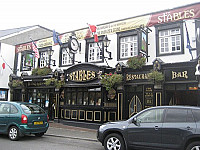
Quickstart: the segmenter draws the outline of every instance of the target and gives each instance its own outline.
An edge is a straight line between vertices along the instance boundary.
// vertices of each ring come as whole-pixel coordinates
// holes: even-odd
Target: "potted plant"
[[[159,72],[155,70],[154,70],[152,71],[148,74],[148,76],[149,80],[153,81],[155,85],[154,84],[154,88],[161,88],[161,84],[164,80],[164,76],[162,72]]]
[[[134,69],[141,69],[142,67],[143,66],[144,66],[146,62],[146,58],[145,58],[141,56],[133,56],[135,57],[130,57],[127,62],[128,67]]]
[[[113,99],[114,99],[115,95],[116,95],[116,91],[115,91],[114,87],[121,83],[123,78],[121,74],[114,74],[110,73],[110,74],[105,73],[104,75],[101,75],[101,84],[105,87],[108,92],[108,98]]]

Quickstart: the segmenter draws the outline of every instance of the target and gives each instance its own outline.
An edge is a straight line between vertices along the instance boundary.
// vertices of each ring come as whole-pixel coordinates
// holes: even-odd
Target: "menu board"
[[[145,108],[150,107],[154,105],[153,92],[153,86],[145,86],[144,94],[145,100]]]

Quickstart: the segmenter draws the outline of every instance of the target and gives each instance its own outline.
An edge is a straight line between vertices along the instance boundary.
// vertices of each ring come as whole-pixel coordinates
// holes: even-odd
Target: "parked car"
[[[18,140],[21,136],[33,134],[36,136],[40,137],[44,135],[48,129],[49,125],[48,120],[49,122],[48,116],[42,108],[35,104],[22,102],[16,102],[0,101],[0,134],[7,134],[11,141],[12,140]]]
[[[158,107],[154,107],[146,109],[135,115],[126,121],[112,122],[101,125],[98,131],[97,136],[98,139],[102,144],[106,150],[116,150],[135,149],[139,148],[142,149],[146,148],[153,149],[168,149],[173,150],[171,149],[186,150],[200,150],[200,108],[196,107],[182,106],[160,106]]]

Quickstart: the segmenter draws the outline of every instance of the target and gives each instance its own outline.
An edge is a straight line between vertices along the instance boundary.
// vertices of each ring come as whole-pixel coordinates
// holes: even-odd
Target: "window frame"
[[[104,63],[104,49],[103,40],[104,36],[99,36],[98,39],[99,40],[98,43],[102,43],[102,56],[101,54],[102,58],[99,59],[101,60],[95,61],[89,61],[89,46],[91,43],[95,43],[94,40],[93,36],[92,38],[90,38],[86,39],[86,47],[85,58],[85,62],[92,63]],[[97,56],[96,54],[95,58]]]
[[[69,48],[64,44],[65,45],[61,47],[60,50],[59,64],[60,67],[64,67],[73,65],[74,64],[75,54],[71,53],[70,52]],[[71,60],[71,63],[67,64],[63,64],[63,52],[64,48],[66,50],[67,48],[68,52],[69,53],[65,52],[67,53],[65,54],[69,56],[66,58],[70,58],[69,55],[70,53],[71,55],[73,60]]]
[[[160,25],[156,25],[155,28],[156,45],[156,57],[161,56],[166,56],[175,55],[184,54],[184,38],[183,25],[183,21],[178,21],[180,22],[172,23],[164,24]],[[180,35],[180,51],[176,52],[172,52],[172,48],[171,50],[172,47],[169,47],[169,52],[167,53],[160,53],[160,39],[159,35],[160,31],[175,29],[178,28],[180,29],[180,34],[177,35]],[[173,36],[169,36],[170,39]],[[171,43],[170,44],[171,46]]]
[[[117,33],[117,61],[122,60],[129,60],[127,59],[134,56],[129,56],[125,58],[124,58],[119,57],[121,56],[121,38],[123,38],[133,36],[137,36],[137,53],[136,57],[139,53],[140,38],[140,36],[139,32],[141,31],[137,30],[139,31],[135,30],[130,30],[132,31],[128,31]]]
[[[39,50],[39,55],[40,57],[38,61],[38,66],[41,68],[48,67],[49,66],[49,62],[51,59],[51,55],[48,55],[48,51],[51,51],[52,49],[52,47],[47,47],[43,48],[37,50]],[[41,53],[45,53],[44,52],[47,54],[48,58],[47,62],[45,58],[46,63],[47,64],[42,67],[41,66],[41,60],[42,56],[41,58]]]

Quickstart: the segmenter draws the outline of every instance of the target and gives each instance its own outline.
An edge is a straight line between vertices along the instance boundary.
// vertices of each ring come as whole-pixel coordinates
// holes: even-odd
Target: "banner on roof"
[[[186,7],[184,7],[176,9],[160,12],[161,13],[152,14],[151,18],[147,26],[153,26],[157,24],[167,23],[172,22],[180,21],[181,20],[192,19],[199,18],[200,16],[200,4],[195,4],[197,5],[193,5]]]
[[[168,10],[157,13],[141,16],[136,17],[122,20],[109,23],[97,26],[97,31],[96,31],[98,36],[104,35],[118,33],[116,32],[121,32],[138,28],[142,26],[153,26],[157,24],[161,24],[165,23],[174,22],[182,20],[200,18],[200,4],[193,4],[195,5],[190,5],[188,6],[170,10]],[[73,31],[78,40],[83,40],[87,38],[88,38],[88,28],[84,28],[79,30]],[[54,42],[53,41],[53,37],[49,38],[48,38],[37,41],[37,47],[40,48],[51,46],[53,46]],[[70,32],[60,35],[59,35],[61,39],[60,39],[62,43],[67,43],[69,38],[72,34],[72,32]],[[20,46],[16,46],[16,52],[20,52],[25,50],[29,49],[23,46],[25,45],[18,45]]]

